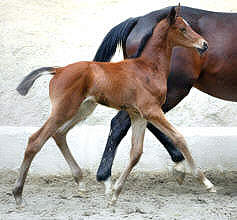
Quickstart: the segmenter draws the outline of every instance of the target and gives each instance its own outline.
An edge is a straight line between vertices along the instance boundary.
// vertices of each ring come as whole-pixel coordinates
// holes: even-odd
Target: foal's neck
[[[170,62],[172,53],[172,49],[173,47],[170,43],[168,37],[168,33],[169,27],[168,23],[165,19],[156,25],[156,26],[151,37],[148,41],[141,55],[141,58],[145,60],[149,63],[152,63],[152,67],[153,66],[160,71],[165,72],[167,78],[168,78]]]

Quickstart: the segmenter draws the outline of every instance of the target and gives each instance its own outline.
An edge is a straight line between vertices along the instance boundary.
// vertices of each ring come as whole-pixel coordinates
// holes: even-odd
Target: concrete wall
[[[180,1],[168,0],[159,1],[151,0],[147,2],[142,1],[114,0],[70,0],[66,1],[54,0],[45,1],[39,0],[11,0],[9,1],[0,1],[0,56],[1,60],[0,71],[0,117],[1,135],[3,141],[0,145],[1,158],[4,154],[11,157],[4,156],[0,168],[5,166],[15,168],[19,163],[26,141],[26,136],[29,136],[33,129],[27,128],[33,126],[41,126],[48,116],[50,105],[48,95],[48,84],[51,77],[43,77],[39,79],[26,97],[19,96],[15,90],[22,77],[34,69],[43,66],[59,66],[81,60],[92,60],[97,48],[105,35],[113,26],[132,16],[138,16],[169,5],[176,4]],[[237,104],[216,99],[193,89],[190,95],[174,109],[167,114],[168,119],[176,126],[187,127],[202,127],[199,132],[208,131],[205,127],[232,127],[237,126]],[[115,115],[117,111],[102,107],[98,107],[94,114],[86,121],[84,127],[78,128],[80,133],[87,134],[90,128],[95,136],[93,144],[98,151],[92,158],[96,158],[94,166],[98,164],[99,156],[103,149],[107,135],[111,118]],[[237,11],[237,4],[235,0],[223,1],[216,1],[212,0],[190,1],[181,1],[181,4],[210,10],[223,11]],[[214,140],[209,142],[209,135],[199,139],[207,141],[207,145],[216,145]],[[87,143],[72,136],[75,146]],[[116,56],[115,60],[121,59],[121,53]],[[222,146],[229,142],[223,138]],[[201,148],[195,145],[195,149],[202,152]],[[80,159],[87,161],[86,154]],[[163,166],[157,161],[156,167]],[[149,141],[149,146],[153,145],[153,141]],[[162,158],[167,154],[163,151]],[[198,135],[195,140],[199,143]],[[157,153],[155,149],[151,154]],[[83,153],[79,150],[78,155]]]
[[[210,128],[187,127],[189,128],[178,128],[185,136],[186,140],[198,166],[205,170],[216,170],[220,171],[227,170],[237,170],[237,165],[236,161],[237,151],[236,145],[237,139],[237,128],[215,127]],[[106,137],[109,132],[108,126],[99,125],[95,126],[87,125],[81,125],[71,131],[68,136],[68,143],[74,157],[81,167],[89,170],[95,173],[98,167],[106,141]],[[0,168],[6,169],[17,170],[23,158],[25,146],[29,135],[37,129],[36,127],[0,127],[0,138],[1,142],[0,151],[1,158],[0,163]],[[160,144],[151,134],[147,129],[144,144],[144,152],[140,161],[134,170],[155,171],[171,172],[173,165],[168,154]],[[70,170],[63,157],[53,140],[51,138],[45,145],[33,161],[31,168],[31,174],[51,174],[70,173]],[[119,146],[116,158],[114,162],[113,173],[120,172],[124,169],[128,162],[130,146],[130,138],[131,134],[129,133]]]

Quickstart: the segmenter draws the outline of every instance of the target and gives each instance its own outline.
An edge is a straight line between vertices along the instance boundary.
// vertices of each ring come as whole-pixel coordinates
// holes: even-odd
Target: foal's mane
[[[148,41],[151,37],[153,34],[154,29],[159,22],[166,17],[167,17],[170,10],[171,7],[172,9],[172,6],[166,8],[160,11],[164,12],[160,14],[156,19],[156,21],[149,31],[144,35],[136,52],[136,53],[129,57],[128,56],[129,60],[131,58],[137,58],[141,56],[141,54],[143,51]],[[154,12],[149,13],[151,14]]]

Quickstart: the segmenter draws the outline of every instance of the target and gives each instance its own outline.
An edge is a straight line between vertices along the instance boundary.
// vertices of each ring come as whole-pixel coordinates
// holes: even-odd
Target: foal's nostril
[[[208,49],[208,45],[205,41],[203,44],[203,49],[206,50]]]
[[[202,48],[197,48],[197,49],[201,56],[206,50],[207,52],[208,46],[208,45],[206,41],[205,40],[202,44]]]

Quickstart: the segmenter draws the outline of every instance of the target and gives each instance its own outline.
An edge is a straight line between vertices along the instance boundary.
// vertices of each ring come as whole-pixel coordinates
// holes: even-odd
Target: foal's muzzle
[[[201,56],[206,50],[207,52],[208,46],[207,42],[203,42],[203,44],[202,48],[197,48],[197,49]]]

